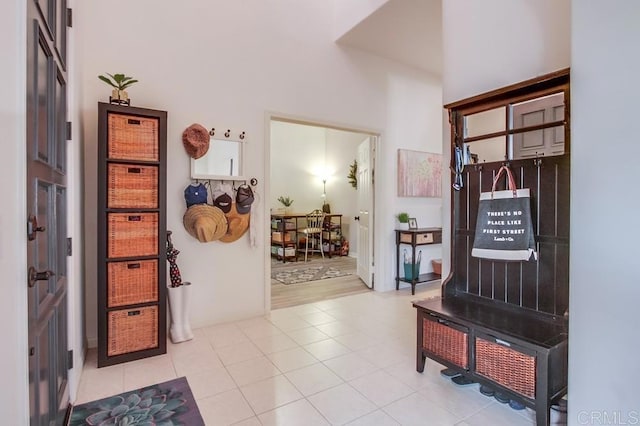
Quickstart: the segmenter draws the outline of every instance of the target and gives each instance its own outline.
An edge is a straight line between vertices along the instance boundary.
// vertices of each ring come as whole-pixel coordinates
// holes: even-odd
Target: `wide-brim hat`
[[[185,129],[182,136],[184,148],[189,155],[195,159],[197,159],[205,155],[209,149],[210,137],[208,130],[199,124],[193,124],[186,129]]]
[[[250,215],[246,214],[239,214],[237,210],[237,204],[233,201],[230,211],[225,214],[227,220],[228,226],[226,233],[219,240],[227,243],[236,241],[246,233],[249,227]]]
[[[183,219],[183,225],[189,234],[201,242],[207,242],[216,241],[226,234],[228,229],[227,220],[224,214],[219,208],[205,204],[197,204],[189,207],[185,213]]]

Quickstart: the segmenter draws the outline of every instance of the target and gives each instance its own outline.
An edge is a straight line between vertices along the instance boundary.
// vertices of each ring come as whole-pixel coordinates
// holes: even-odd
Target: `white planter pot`
[[[186,284],[178,287],[167,287],[171,320],[170,331],[170,337],[173,344],[190,340],[194,338],[189,321],[189,304],[191,289],[191,284]]]
[[[398,229],[401,230],[408,230],[409,228],[409,224],[407,223],[402,223],[398,222]]]

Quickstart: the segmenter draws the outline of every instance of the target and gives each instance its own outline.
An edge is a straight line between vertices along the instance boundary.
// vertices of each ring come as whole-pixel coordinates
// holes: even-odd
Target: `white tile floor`
[[[338,424],[361,425],[460,425],[506,425],[513,426],[534,424],[535,414],[530,410],[516,411],[478,393],[478,384],[460,388],[439,374],[442,366],[428,359],[423,375],[415,371],[416,312],[410,301],[438,295],[438,286],[420,288],[414,297],[408,290],[383,293],[373,292],[273,311],[267,316],[195,330],[195,340],[178,344],[168,343],[168,353],[158,357],[97,369],[95,351],[90,351],[82,373],[77,404],[186,375],[207,425],[319,425]]]

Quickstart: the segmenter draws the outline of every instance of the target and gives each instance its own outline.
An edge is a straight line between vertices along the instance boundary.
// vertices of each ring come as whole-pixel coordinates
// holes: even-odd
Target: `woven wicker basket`
[[[158,255],[158,213],[108,213],[108,254],[109,258],[132,257]]]
[[[112,164],[108,165],[108,208],[158,208],[158,170],[157,166],[145,166],[125,164]]]
[[[108,313],[108,333],[107,352],[108,356],[113,356],[136,351],[154,348],[158,347],[158,306],[145,307],[125,310],[112,311]]]
[[[477,337],[475,341],[476,355],[476,373],[492,380],[528,398],[535,398],[536,360],[534,356],[528,355],[508,347],[489,341]]]
[[[468,369],[468,333],[451,327],[433,320],[423,319],[423,346],[427,351],[460,367]]]
[[[159,157],[159,150],[158,119],[111,113],[108,116],[108,155],[109,159],[123,159],[153,161],[158,161]]]
[[[158,288],[157,284],[158,260],[141,260],[130,262],[112,262],[108,264],[108,274],[107,307],[115,307],[139,303],[153,302],[158,300]]]

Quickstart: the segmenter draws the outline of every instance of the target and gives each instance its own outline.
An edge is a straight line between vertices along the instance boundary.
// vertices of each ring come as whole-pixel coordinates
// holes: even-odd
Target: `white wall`
[[[640,378],[640,369],[637,362],[640,345],[638,338],[638,303],[640,296],[638,275],[637,224],[639,207],[635,160],[640,158],[640,149],[633,125],[637,120],[638,73],[640,58],[637,54],[637,42],[640,38],[640,3],[634,0],[617,0],[614,4],[598,2],[572,2],[572,55],[571,90],[572,102],[571,249],[569,363],[569,424],[640,424],[640,410],[637,385]]]
[[[334,0],[332,3],[334,13],[333,20],[333,34],[334,40],[338,39],[390,0],[352,0],[348,1],[338,0]]]
[[[322,193],[322,181],[320,175],[324,174],[326,145],[326,128],[276,121],[272,121],[270,146],[271,156],[271,167],[270,180],[271,196],[269,202],[269,207],[274,209],[285,208],[277,199],[281,196],[288,197],[294,201],[289,209],[296,213],[305,213],[322,207],[323,202]]]
[[[10,0],[3,3],[3,12],[0,17],[0,51],[9,59],[0,69],[0,79],[4,82],[0,87],[0,96],[3,100],[0,106],[0,126],[3,140],[0,161],[0,175],[5,184],[0,186],[0,198],[6,207],[0,216],[0,268],[3,278],[3,290],[0,299],[0,340],[4,348],[0,353],[0,372],[5,388],[0,399],[0,408],[3,418],[9,419],[16,424],[28,424],[27,306],[26,275],[26,240],[25,236],[26,204],[25,190],[26,174],[25,168],[26,156],[25,134],[26,118],[25,80],[26,76],[26,2]]]
[[[439,80],[432,79],[420,79],[416,76],[394,76],[389,83],[389,103],[387,107],[389,122],[387,133],[382,136],[382,146],[377,156],[375,184],[381,192],[376,194],[378,202],[376,208],[376,223],[381,223],[380,231],[384,240],[393,242],[390,246],[384,246],[375,255],[377,264],[382,262],[383,274],[376,277],[375,288],[389,290],[395,287],[395,235],[394,231],[397,227],[396,215],[401,212],[407,212],[410,216],[416,218],[419,227],[442,227],[442,198],[406,197],[398,197],[397,182],[398,149],[404,149],[442,154],[442,91]],[[430,260],[443,257],[442,244],[421,246],[422,254],[421,272],[429,272],[433,270]],[[388,171],[384,176],[379,174],[380,170]],[[410,286],[402,282],[400,286]]]
[[[182,227],[183,189],[189,182],[189,162],[180,142],[181,132],[193,122],[207,126],[247,132],[246,175],[259,179],[257,190],[263,201],[254,207],[268,213],[266,201],[272,199],[266,170],[270,155],[265,146],[265,111],[302,116],[322,122],[341,123],[350,128],[380,129],[386,144],[379,154],[382,167],[377,168],[380,195],[385,204],[376,211],[380,220],[376,227],[381,288],[392,288],[393,218],[396,208],[387,207],[387,200],[394,200],[396,147],[424,147],[433,140],[441,140],[439,83],[419,71],[335,44],[332,37],[332,11],[323,0],[300,2],[295,0],[234,2],[190,0],[175,8],[160,8],[151,0],[132,2],[118,0],[107,3],[87,1],[76,7],[76,20],[83,35],[79,53],[82,57],[85,166],[87,286],[87,335],[93,345],[96,337],[96,262],[95,221],[97,102],[108,100],[109,88],[96,77],[105,72],[124,72],[141,80],[128,90],[134,105],[168,110],[168,227],[174,231],[174,244],[182,252],[178,260],[184,279],[194,283],[192,323],[197,326],[263,314],[268,279],[265,240],[268,234],[265,217],[258,227],[258,247],[250,248],[246,237],[232,244],[216,243],[201,244],[189,237]],[[114,30],[114,20],[106,18],[120,8],[128,11],[117,18],[118,29]],[[430,110],[437,111],[433,124],[425,117]],[[418,217],[419,200],[413,200]]]

